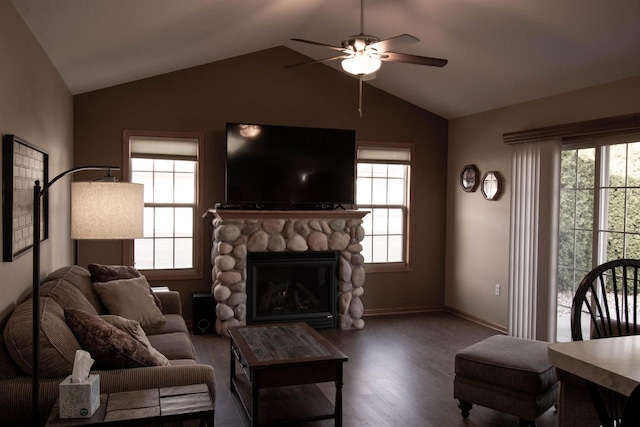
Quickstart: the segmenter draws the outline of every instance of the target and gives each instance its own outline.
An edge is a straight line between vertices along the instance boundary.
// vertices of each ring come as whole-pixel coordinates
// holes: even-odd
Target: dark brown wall
[[[74,100],[74,165],[105,164],[122,165],[122,129],[137,129],[205,132],[205,209],[224,199],[225,122],[249,122],[270,124],[355,129],[358,140],[403,141],[416,143],[416,164],[414,236],[414,271],[399,273],[371,273],[367,275],[363,300],[366,309],[406,309],[444,305],[444,269],[447,143],[447,120],[365,84],[363,100],[364,118],[358,118],[358,81],[341,72],[320,64],[296,68],[284,68],[288,65],[309,59],[287,48],[279,47],[76,96]],[[121,263],[121,249],[118,243],[81,242],[80,265],[92,262]],[[202,280],[165,283],[171,288],[181,291],[186,318],[191,314],[190,294],[194,291],[209,291],[211,284],[210,262]],[[205,258],[210,252],[211,228],[207,220]]]

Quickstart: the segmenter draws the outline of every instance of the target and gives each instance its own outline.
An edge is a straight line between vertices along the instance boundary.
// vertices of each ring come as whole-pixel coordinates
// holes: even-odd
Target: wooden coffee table
[[[199,419],[202,427],[205,423],[210,427],[214,427],[214,406],[208,388],[206,384],[191,385],[149,389],[107,394],[101,394],[101,402],[100,406],[91,418],[59,418],[59,399],[55,403],[45,427],[79,426],[124,425],[138,425],[176,421]]]
[[[333,419],[336,426],[342,426],[342,403],[343,363],[349,359],[327,340],[305,323],[241,326],[228,328],[230,339],[230,390],[237,393],[253,427],[262,425]],[[325,382],[335,382],[335,401],[333,405],[315,384]],[[245,374],[237,375],[236,368],[236,360]]]

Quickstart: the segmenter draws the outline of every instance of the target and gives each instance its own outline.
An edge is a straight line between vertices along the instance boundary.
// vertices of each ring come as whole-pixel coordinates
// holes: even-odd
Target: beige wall
[[[0,133],[5,134],[14,134],[48,152],[49,158],[50,178],[72,167],[72,115],[72,97],[59,75],[38,43],[10,2],[3,0],[0,4],[0,57],[2,61],[0,68]],[[50,193],[50,239],[42,244],[41,271],[43,276],[54,269],[69,263],[71,259],[71,242],[69,238],[69,183],[68,179],[53,186]],[[9,311],[30,293],[32,272],[32,255],[31,251],[11,262],[3,262],[0,266],[0,326]]]
[[[508,320],[508,291],[509,222],[511,187],[511,158],[512,148],[501,143],[503,133],[599,118],[640,112],[640,77],[632,78],[499,109],[449,121],[449,140],[447,184],[447,221],[446,278],[445,301],[446,305],[487,322],[506,328]],[[483,175],[488,170],[499,170],[505,178],[505,192],[498,202],[485,201],[480,192],[464,193],[459,184],[459,173],[463,166],[471,163],[476,164]],[[495,284],[503,285],[500,297],[494,294]]]
[[[206,208],[224,200],[225,122],[248,122],[287,125],[355,129],[357,138],[363,140],[408,141],[417,143],[414,237],[415,262],[413,271],[400,273],[374,273],[368,275],[363,300],[366,309],[387,309],[421,307],[441,307],[444,302],[444,273],[447,121],[439,117],[381,91],[366,86],[364,93],[364,118],[358,118],[358,80],[321,64],[289,69],[284,66],[307,59],[288,48],[279,47],[85,94],[74,96],[75,130],[74,161],[76,165],[96,163],[122,164],[121,146],[123,129],[142,129],[204,132],[206,167],[205,192]],[[120,262],[119,245],[82,242],[80,264],[85,265],[90,262]],[[165,283],[181,292],[186,316],[190,317],[191,307],[190,296],[192,291],[208,291],[211,285],[210,264],[203,279],[198,281]],[[207,219],[206,234],[206,256],[210,250],[211,226]]]

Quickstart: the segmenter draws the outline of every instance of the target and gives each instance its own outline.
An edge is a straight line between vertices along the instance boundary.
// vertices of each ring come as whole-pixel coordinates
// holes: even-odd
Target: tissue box
[[[81,382],[71,382],[72,375],[69,375],[59,386],[60,418],[90,418],[100,406],[100,384],[99,375],[92,374],[85,380]]]

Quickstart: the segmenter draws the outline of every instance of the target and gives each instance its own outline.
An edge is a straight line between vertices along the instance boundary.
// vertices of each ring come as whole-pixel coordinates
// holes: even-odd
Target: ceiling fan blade
[[[444,67],[448,63],[447,59],[436,58],[419,56],[400,53],[389,52],[385,52],[385,54],[379,58],[381,61],[392,62],[399,62],[406,63],[439,67]]]
[[[314,45],[328,48],[339,51],[343,52],[347,51],[343,47],[335,46],[317,42],[301,39],[295,38],[290,39],[293,41],[295,41]]]
[[[378,52],[383,53],[389,51],[391,51],[403,46],[414,43],[419,42],[419,39],[415,37],[408,34],[403,34],[398,36],[387,39],[381,40],[378,42],[369,45],[368,47],[374,49]]]
[[[339,55],[341,56],[336,56],[317,60],[313,60],[296,64],[286,65],[285,68],[298,67],[296,66],[308,65],[316,63],[335,60],[340,59],[346,59],[352,56],[350,55]]]

